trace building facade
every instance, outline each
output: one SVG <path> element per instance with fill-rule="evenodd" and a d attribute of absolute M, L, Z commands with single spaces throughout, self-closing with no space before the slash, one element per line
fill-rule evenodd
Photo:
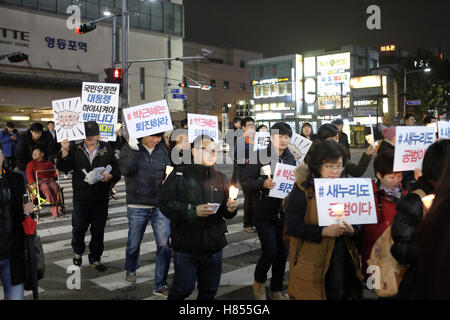
<path fill-rule="evenodd" d="M 112 60 L 112 46 L 113 40 L 112 24 L 110 20 L 99 22 L 96 29 L 86 34 L 78 34 L 68 27 L 69 15 L 66 9 L 71 5 L 77 5 L 81 12 L 81 23 L 101 18 L 106 10 L 111 12 L 121 6 L 121 1 L 117 0 L 35 0 L 31 1 L 19 0 L 0 0 L 0 53 L 5 54 L 19 51 L 28 55 L 28 62 L 11 63 L 6 59 L 0 61 L 0 121 L 18 121 L 19 125 L 26 126 L 28 121 L 46 121 L 52 118 L 51 104 L 52 100 L 81 96 L 82 81 L 104 82 L 106 77 L 105 69 L 115 66 L 120 67 L 121 55 L 121 16 L 117 20 L 117 50 L 116 65 Z M 129 0 L 128 60 L 175 57 L 183 55 L 183 27 L 184 21 L 182 0 L 142 2 Z M 164 98 L 165 71 L 163 62 L 132 63 L 128 70 L 128 105 L 133 106 L 159 100 Z M 171 62 L 166 78 L 182 81 L 182 62 Z M 183 112 L 183 103 L 168 97 L 168 103 L 173 119 Z"/>

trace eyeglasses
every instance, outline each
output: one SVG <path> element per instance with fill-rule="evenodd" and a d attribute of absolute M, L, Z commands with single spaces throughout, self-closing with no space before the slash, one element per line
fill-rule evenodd
<path fill-rule="evenodd" d="M 345 168 L 341 165 L 339 166 L 323 165 L 327 170 L 332 171 L 343 171 L 344 169 Z"/>
<path fill-rule="evenodd" d="M 204 148 L 200 148 L 205 152 L 211 155 L 215 155 L 216 154 L 216 150 L 214 149 Z"/>

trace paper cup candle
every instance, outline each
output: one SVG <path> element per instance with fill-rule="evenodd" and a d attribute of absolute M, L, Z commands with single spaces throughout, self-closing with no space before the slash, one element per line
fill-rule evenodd
<path fill-rule="evenodd" d="M 174 169 L 174 167 L 170 166 L 166 166 L 166 176 L 169 176 L 170 174 Z"/>
<path fill-rule="evenodd" d="M 435 196 L 434 194 L 431 194 L 426 196 L 421 199 L 426 210 L 429 210 L 431 207 L 433 203 Z"/>
<path fill-rule="evenodd" d="M 373 135 L 371 133 L 370 135 L 366 135 L 365 137 L 367 142 L 371 145 L 375 144 L 374 143 Z"/>
<path fill-rule="evenodd" d="M 343 224 L 344 214 L 345 208 L 344 210 L 344 205 L 339 203 L 331 206 L 331 208 L 336 218 L 341 225 Z"/>
<path fill-rule="evenodd" d="M 268 179 L 271 179 L 271 169 L 270 165 L 265 165 L 267 166 L 262 167 L 262 169 L 265 175 L 266 175 L 270 178 Z"/>
<path fill-rule="evenodd" d="M 236 200 L 238 195 L 239 189 L 234 186 L 230 186 L 229 191 L 229 196 L 232 200 Z"/>

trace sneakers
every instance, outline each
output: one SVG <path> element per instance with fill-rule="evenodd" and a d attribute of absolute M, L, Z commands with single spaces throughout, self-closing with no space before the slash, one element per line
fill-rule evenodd
<path fill-rule="evenodd" d="M 275 291 L 277 292 L 272 292 L 270 296 L 270 300 L 290 300 L 280 291 Z"/>
<path fill-rule="evenodd" d="M 126 272 L 125 280 L 128 282 L 135 283 L 136 281 L 136 273 Z"/>
<path fill-rule="evenodd" d="M 94 269 L 100 272 L 104 272 L 106 269 L 105 265 L 100 262 L 101 261 L 96 261 L 92 263 L 91 264 L 90 266 Z"/>
<path fill-rule="evenodd" d="M 255 233 L 256 231 L 255 227 L 249 226 L 250 227 L 245 227 L 242 229 L 246 232 L 251 233 Z"/>
<path fill-rule="evenodd" d="M 73 259 L 73 264 L 77 266 L 81 266 L 82 262 L 82 258 L 81 255 L 80 255 L 73 253 L 72 257 Z"/>
<path fill-rule="evenodd" d="M 257 300 L 267 300 L 266 292 L 264 283 L 260 283 L 256 281 L 254 281 L 253 286 L 252 285 L 253 289 L 254 299 Z"/>
<path fill-rule="evenodd" d="M 165 286 L 163 287 L 158 290 L 157 291 L 153 290 L 153 294 L 159 296 L 167 298 L 169 294 L 169 291 L 167 287 Z"/>

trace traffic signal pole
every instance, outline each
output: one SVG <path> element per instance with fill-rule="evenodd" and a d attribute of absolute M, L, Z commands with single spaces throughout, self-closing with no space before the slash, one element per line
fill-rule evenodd
<path fill-rule="evenodd" d="M 128 19 L 127 0 L 122 0 L 122 60 L 122 68 L 123 72 L 122 81 L 122 109 L 119 108 L 120 111 L 128 107 L 128 68 L 127 61 L 128 63 L 127 44 L 127 38 L 128 34 L 127 29 L 128 23 Z M 120 113 L 119 118 L 121 117 L 122 112 L 118 112 Z"/>

